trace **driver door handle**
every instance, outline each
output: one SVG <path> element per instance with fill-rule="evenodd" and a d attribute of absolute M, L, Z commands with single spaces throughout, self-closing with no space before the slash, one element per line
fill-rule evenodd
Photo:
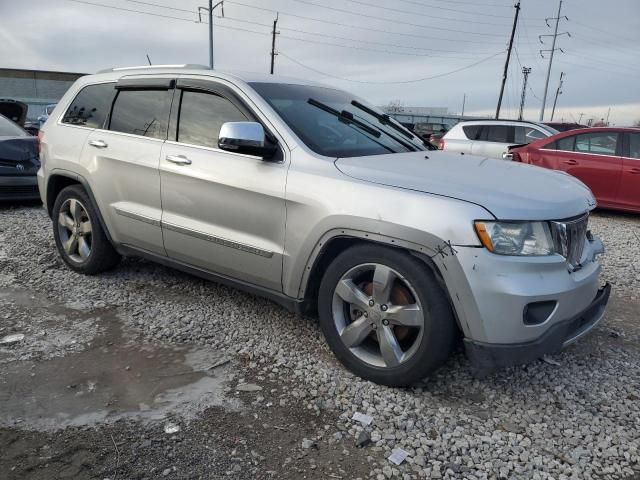
<path fill-rule="evenodd" d="M 183 155 L 167 155 L 166 158 L 167 161 L 180 165 L 189 165 L 193 162 L 185 156 Z"/>
<path fill-rule="evenodd" d="M 108 146 L 108 144 L 102 140 L 91 140 L 88 144 L 96 148 L 107 148 Z"/>
<path fill-rule="evenodd" d="M 568 165 L 576 165 L 579 163 L 575 160 L 569 159 L 571 160 L 566 160 L 562 163 L 564 163 Z"/>

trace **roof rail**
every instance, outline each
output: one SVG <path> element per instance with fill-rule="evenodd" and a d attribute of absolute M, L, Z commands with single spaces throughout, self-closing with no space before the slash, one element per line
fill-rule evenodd
<path fill-rule="evenodd" d="M 100 70 L 96 73 L 106 73 L 111 72 L 132 70 L 147 69 L 165 69 L 169 68 L 174 69 L 188 69 L 207 70 L 211 69 L 207 66 L 198 64 L 170 64 L 166 65 L 149 65 L 126 67 L 118 67 Z"/>

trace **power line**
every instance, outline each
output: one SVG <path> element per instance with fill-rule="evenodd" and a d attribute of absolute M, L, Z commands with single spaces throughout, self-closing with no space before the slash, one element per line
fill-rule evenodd
<path fill-rule="evenodd" d="M 430 14 L 423 14 L 418 12 L 383 6 L 365 2 L 360 0 L 342 0 L 352 3 L 368 7 L 372 7 L 396 13 L 404 14 L 432 19 L 438 19 L 465 23 L 469 23 L 469 19 L 457 19 L 449 17 L 442 17 Z M 475 20 L 471 23 L 478 24 L 498 26 L 503 26 L 503 23 L 489 22 L 484 22 Z M 466 13 L 476 15 L 475 13 L 471 12 Z"/>
<path fill-rule="evenodd" d="M 542 103 L 540 114 L 539 121 L 543 122 L 544 113 L 548 90 L 548 86 L 551 72 L 552 64 L 556 47 L 556 42 L 558 35 L 558 28 L 559 22 L 561 18 L 567 18 L 561 16 L 562 0 L 559 1 L 558 11 L 556 17 L 552 17 L 544 20 L 548 24 L 549 19 L 555 20 L 555 26 L 549 60 Z M 542 36 L 539 37 L 541 40 Z"/>
<path fill-rule="evenodd" d="M 280 51 L 279 54 L 286 58 L 292 62 L 306 69 L 325 76 L 336 79 L 351 82 L 362 84 L 379 85 L 416 83 L 424 81 L 443 77 L 471 68 L 498 56 L 505 52 L 501 51 L 466 66 L 443 73 L 417 79 L 402 81 L 389 81 L 381 82 L 363 81 L 350 79 L 333 75 L 321 70 L 316 69 L 305 64 Z"/>
<path fill-rule="evenodd" d="M 361 30 L 395 35 L 430 40 L 440 40 L 457 43 L 470 43 L 474 45 L 478 45 L 478 40 L 464 40 L 457 38 L 452 38 L 421 35 L 402 32 L 395 32 L 390 30 L 374 28 L 344 23 L 290 13 L 279 11 L 281 15 L 299 19 L 327 24 L 333 26 L 338 26 Z M 226 3 L 266 12 L 277 13 L 276 10 L 235 1 L 233 0 L 225 0 Z M 502 45 L 502 42 L 486 42 L 485 40 L 484 45 Z M 443 52 L 458 53 L 460 52 L 441 50 Z"/>
<path fill-rule="evenodd" d="M 364 18 L 368 18 L 386 22 L 421 28 L 427 28 L 425 29 L 447 31 L 457 33 L 463 33 L 471 35 L 476 35 L 492 37 L 502 37 L 502 35 L 493 33 L 473 32 L 466 31 L 418 24 L 402 21 L 394 20 L 383 17 L 362 13 L 325 5 L 309 1 L 310 0 L 291 0 L 303 4 L 328 9 L 334 11 L 358 16 Z"/>
<path fill-rule="evenodd" d="M 420 51 L 434 51 L 439 52 L 442 50 L 409 46 L 384 42 L 379 42 L 356 39 L 357 38 L 339 36 L 328 34 L 319 33 L 285 27 L 280 27 L 280 30 L 333 39 L 338 40 L 345 40 L 367 44 L 401 48 Z M 394 53 L 415 56 L 421 56 L 437 58 L 466 59 L 474 59 L 479 56 L 473 56 L 455 57 L 446 55 L 432 54 L 413 54 L 406 52 L 393 52 Z M 269 25 L 233 17 L 226 16 L 224 17 L 216 17 L 222 20 L 233 21 L 270 28 Z M 284 38 L 294 39 L 307 42 L 338 46 L 342 48 L 351 48 L 350 45 L 328 43 L 326 42 L 320 42 L 308 39 L 301 39 L 297 37 L 292 37 L 285 35 L 280 35 Z M 387 50 L 370 49 L 376 51 L 392 52 L 391 51 Z"/>
<path fill-rule="evenodd" d="M 472 5 L 478 7 L 493 7 L 512 8 L 512 5 L 499 4 L 495 3 L 482 3 L 478 1 L 469 2 L 453 0 L 447 0 L 444 2 L 448 4 L 450 3 L 457 4 Z M 405 0 L 399 0 L 408 3 L 412 3 L 418 5 L 425 6 L 429 6 L 429 5 L 421 3 L 415 1 Z M 509 18 L 511 17 L 506 17 Z"/>
<path fill-rule="evenodd" d="M 469 14 L 481 16 L 486 16 L 496 18 L 506 18 L 510 19 L 510 16 L 497 15 L 484 13 L 472 12 L 465 10 L 454 9 L 447 7 L 443 7 L 439 5 L 427 4 L 411 0 L 399 0 L 406 3 L 414 4 L 423 7 L 432 8 L 436 8 L 440 10 L 450 11 L 458 13 Z M 458 3 L 468 5 L 473 5 L 478 7 L 489 6 L 497 6 L 501 7 L 512 8 L 511 6 L 499 5 L 493 5 L 487 4 L 483 5 L 478 2 L 458 2 L 446 0 L 448 1 L 444 2 L 448 4 L 453 3 Z"/>

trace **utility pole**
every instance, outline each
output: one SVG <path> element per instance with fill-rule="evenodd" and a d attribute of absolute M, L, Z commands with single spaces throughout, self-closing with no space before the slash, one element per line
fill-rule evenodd
<path fill-rule="evenodd" d="M 563 76 L 565 75 L 564 72 L 561 72 L 560 77 L 558 88 L 557 88 L 555 96 L 550 120 L 553 121 L 553 119 L 557 102 L 558 96 L 560 94 L 562 94 Z"/>
<path fill-rule="evenodd" d="M 148 54 L 146 54 L 146 57 L 148 61 L 148 65 L 150 65 L 151 67 L 152 63 Z"/>
<path fill-rule="evenodd" d="M 461 113 L 461 117 L 464 116 L 465 105 L 466 101 L 466 93 L 464 93 L 463 96 L 462 109 Z"/>
<path fill-rule="evenodd" d="M 539 120 L 539 121 L 543 122 L 545 108 L 552 65 L 554 54 L 556 50 L 556 40 L 558 36 L 566 34 L 570 37 L 570 33 L 564 32 L 558 35 L 558 26 L 561 18 L 568 20 L 567 16 L 561 16 L 562 0 L 559 0 L 558 12 L 556 17 L 549 17 L 544 20 L 549 28 L 550 26 L 548 22 L 550 20 L 555 20 L 554 35 L 539 35 L 539 41 L 543 44 L 542 37 L 551 36 L 553 37 L 551 49 L 549 50 L 540 50 L 540 54 L 544 59 L 543 52 L 549 51 L 550 53 L 543 97 Z M 561 52 L 562 49 L 558 48 Z"/>
<path fill-rule="evenodd" d="M 276 30 L 279 14 L 277 11 L 276 17 L 273 23 L 272 38 L 271 61 L 270 72 L 273 76 L 274 72 L 274 67 L 275 57 L 277 54 L 275 50 L 276 35 L 280 33 Z"/>
<path fill-rule="evenodd" d="M 222 13 L 222 17 L 224 17 L 224 5 L 223 7 L 224 0 L 220 1 L 213 6 L 213 0 L 209 0 L 209 7 L 198 7 L 199 22 L 202 23 L 201 10 L 207 10 L 208 14 L 209 36 L 209 66 L 213 71 L 214 65 L 213 40 L 213 13 L 214 9 L 220 6 Z"/>
<path fill-rule="evenodd" d="M 517 24 L 520 8 L 520 0 L 518 2 L 514 7 L 516 10 L 511 34 L 509 44 L 507 55 L 505 63 L 501 86 L 496 112 L 495 118 L 498 119 L 499 117 L 504 91 L 505 85 L 507 79 L 509 63 Z"/>
<path fill-rule="evenodd" d="M 607 113 L 606 119 L 605 123 L 606 121 L 606 126 L 609 126 L 609 118 L 611 109 L 609 106 Z"/>
<path fill-rule="evenodd" d="M 522 92 L 521 97 L 520 108 L 519 113 L 518 120 L 522 120 L 523 118 L 523 111 L 525 102 L 527 82 L 528 80 L 528 76 L 531 72 L 531 68 L 529 67 L 523 67 L 522 70 L 523 75 L 524 75 Z"/>
<path fill-rule="evenodd" d="M 578 122 L 576 123 L 581 124 L 582 117 L 584 116 L 584 113 L 581 112 L 579 118 Z"/>

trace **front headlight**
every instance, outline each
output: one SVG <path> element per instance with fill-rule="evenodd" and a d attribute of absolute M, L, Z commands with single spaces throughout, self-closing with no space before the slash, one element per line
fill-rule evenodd
<path fill-rule="evenodd" d="M 478 236 L 485 248 L 494 253 L 502 255 L 529 256 L 543 256 L 555 254 L 554 242 L 548 222 L 510 222 L 476 221 L 474 225 Z"/>

